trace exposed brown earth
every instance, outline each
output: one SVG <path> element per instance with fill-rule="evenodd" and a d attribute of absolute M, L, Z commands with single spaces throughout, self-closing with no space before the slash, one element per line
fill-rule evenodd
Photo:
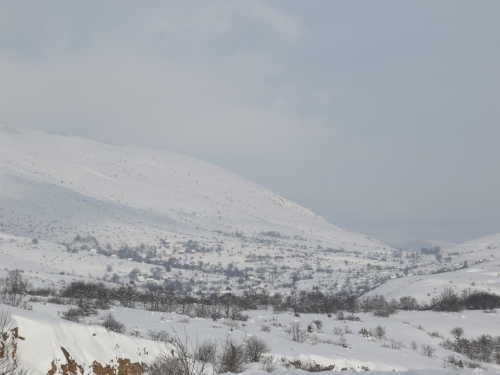
<path fill-rule="evenodd" d="M 60 347 L 66 359 L 67 364 L 62 364 L 58 370 L 55 360 L 51 362 L 51 368 L 47 373 L 47 375 L 89 375 L 93 374 L 96 375 L 141 375 L 147 371 L 147 364 L 136 362 L 132 363 L 129 358 L 118 358 L 115 364 L 113 360 L 108 364 L 103 365 L 95 360 L 89 368 L 91 372 L 85 373 L 83 366 L 78 364 L 71 356 L 69 352 L 64 347 Z"/>

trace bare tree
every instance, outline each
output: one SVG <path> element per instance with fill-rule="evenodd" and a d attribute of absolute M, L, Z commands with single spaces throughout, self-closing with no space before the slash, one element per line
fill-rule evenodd
<path fill-rule="evenodd" d="M 203 375 L 205 372 L 205 363 L 196 360 L 191 353 L 188 346 L 187 340 L 182 341 L 177 334 L 176 337 L 172 344 L 172 348 L 170 352 L 165 353 L 155 360 L 148 369 L 150 375 Z"/>
<path fill-rule="evenodd" d="M 206 340 L 200 345 L 196 347 L 195 354 L 195 359 L 201 362 L 214 364 L 216 362 L 217 350 L 217 343 L 211 340 Z"/>
<path fill-rule="evenodd" d="M 210 363 L 215 370 L 215 363 L 217 359 L 217 346 L 215 342 L 208 340 L 198 346 L 192 347 L 189 343 L 189 338 L 184 331 L 185 338 L 183 341 L 175 331 L 173 338 L 164 331 L 159 332 L 164 336 L 168 335 L 167 340 L 161 340 L 170 344 L 170 350 L 159 357 L 152 363 L 148 370 L 150 375 L 202 375 L 206 374 L 207 366 Z"/>
<path fill-rule="evenodd" d="M 463 302 L 460 297 L 452 288 L 448 287 L 443 290 L 439 296 L 432 298 L 431 302 L 431 306 L 433 310 L 440 311 L 445 311 L 458 312 L 462 310 L 463 306 Z"/>
<path fill-rule="evenodd" d="M 304 343 L 308 336 L 306 331 L 302 330 L 302 329 L 299 322 L 291 322 L 288 331 L 293 341 Z"/>
<path fill-rule="evenodd" d="M 373 333 L 376 338 L 381 339 L 385 337 L 386 331 L 384 326 L 378 325 L 373 329 Z"/>
<path fill-rule="evenodd" d="M 274 355 L 265 355 L 267 356 L 263 356 L 261 360 L 261 369 L 269 373 L 274 371 L 278 368 L 277 367 L 275 363 L 275 359 Z"/>
<path fill-rule="evenodd" d="M 237 373 L 242 373 L 245 369 L 245 348 L 244 344 L 238 344 L 233 340 L 227 337 L 222 346 L 222 351 L 219 358 L 216 368 L 216 372 L 220 374 L 228 372 Z"/>
<path fill-rule="evenodd" d="M 112 313 L 108 313 L 104 318 L 102 323 L 99 325 L 101 325 L 111 331 L 124 334 L 126 333 L 126 329 L 125 325 L 116 320 L 113 314 Z"/>
<path fill-rule="evenodd" d="M 434 355 L 436 351 L 437 350 L 430 345 L 426 344 L 425 344 L 421 346 L 422 353 L 423 355 L 429 357 L 434 357 Z"/>
<path fill-rule="evenodd" d="M 245 346 L 246 358 L 248 362 L 260 362 L 261 358 L 262 358 L 263 354 L 270 351 L 269 347 L 265 341 L 254 336 L 253 336 L 245 342 Z"/>
<path fill-rule="evenodd" d="M 17 307 L 21 306 L 25 297 L 27 294 L 28 290 L 31 286 L 30 282 L 25 278 L 20 270 L 16 269 L 8 272 L 8 275 L 4 278 L 0 279 L 0 293 L 2 297 L 4 303 Z"/>

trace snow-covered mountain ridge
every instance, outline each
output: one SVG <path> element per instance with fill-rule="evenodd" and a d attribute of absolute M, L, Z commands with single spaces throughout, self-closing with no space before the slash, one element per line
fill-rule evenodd
<path fill-rule="evenodd" d="M 112 145 L 74 136 L 59 135 L 33 130 L 17 130 L 5 127 L 0 129 L 0 258 L 10 268 L 18 268 L 20 264 L 29 264 L 33 281 L 59 282 L 60 274 L 69 274 L 81 277 L 114 277 L 114 281 L 128 279 L 131 269 L 137 268 L 140 272 L 139 282 L 152 278 L 151 265 L 185 269 L 169 276 L 170 280 L 189 282 L 207 290 L 239 289 L 259 286 L 270 289 L 287 291 L 292 282 L 300 288 L 318 287 L 332 292 L 341 289 L 357 291 L 359 287 L 370 288 L 381 283 L 386 276 L 375 270 L 365 278 L 354 281 L 349 280 L 348 271 L 360 271 L 374 259 L 391 256 L 394 249 L 376 239 L 335 226 L 311 211 L 233 173 L 206 162 L 167 151 L 131 146 Z M 231 282 L 223 281 L 231 276 Z"/>
<path fill-rule="evenodd" d="M 397 297 L 409 293 L 408 286 L 425 301 L 444 286 L 454 280 L 454 287 L 473 286 L 496 290 L 498 282 L 492 272 L 482 280 L 482 272 L 459 271 L 465 275 L 459 283 L 458 275 L 447 271 L 461 269 L 467 261 L 470 267 L 478 262 L 495 260 L 495 248 L 500 246 L 500 237 L 492 236 L 463 244 L 443 246 L 440 255 L 422 254 L 419 250 L 400 252 L 373 238 L 335 226 L 307 209 L 235 174 L 206 162 L 166 151 L 132 146 L 111 145 L 75 136 L 58 135 L 32 130 L 18 130 L 0 127 L 0 261 L 9 269 L 22 268 L 38 283 L 42 281 L 54 284 L 69 276 L 109 278 L 128 280 L 131 271 L 136 267 L 143 276 L 140 280 L 151 279 L 151 264 L 164 266 L 167 261 L 171 267 L 181 269 L 167 278 L 197 285 L 202 290 L 232 290 L 259 286 L 267 289 L 287 292 L 292 284 L 301 289 L 317 288 L 325 292 L 345 291 L 363 293 L 390 280 L 383 289 L 377 288 L 373 292 Z M 119 254 L 115 260 L 110 254 Z M 102 254 L 92 253 L 93 248 Z M 38 244 L 31 243 L 36 237 Z M 422 282 L 428 284 L 417 288 Z"/>
<path fill-rule="evenodd" d="M 67 240 L 76 234 L 93 234 L 99 238 L 105 237 L 112 243 L 127 242 L 131 244 L 152 243 L 166 232 L 177 232 L 210 237 L 215 230 L 230 233 L 240 232 L 248 236 L 258 235 L 261 231 L 276 231 L 285 236 L 302 236 L 310 240 L 323 243 L 326 247 L 358 249 L 384 247 L 380 241 L 336 227 L 309 210 L 237 175 L 208 163 L 174 153 L 132 146 L 116 146 L 73 136 L 64 136 L 29 130 L 18 131 L 4 127 L 0 134 L 0 204 L 2 208 L 2 231 L 15 234 L 57 241 Z"/>

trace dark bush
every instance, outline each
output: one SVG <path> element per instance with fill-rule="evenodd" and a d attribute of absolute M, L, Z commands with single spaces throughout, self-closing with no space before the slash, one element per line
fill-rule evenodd
<path fill-rule="evenodd" d="M 118 333 L 122 333 L 122 334 L 126 333 L 126 329 L 125 325 L 117 321 L 112 313 L 110 313 L 105 316 L 103 322 L 99 324 L 111 331 Z"/>
<path fill-rule="evenodd" d="M 270 351 L 269 347 L 265 341 L 254 336 L 253 336 L 245 342 L 245 350 L 246 358 L 247 362 L 260 362 L 261 358 L 262 358 L 263 354 Z"/>

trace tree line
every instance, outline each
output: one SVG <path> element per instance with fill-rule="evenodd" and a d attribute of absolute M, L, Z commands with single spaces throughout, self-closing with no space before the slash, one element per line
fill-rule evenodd
<path fill-rule="evenodd" d="M 214 293 L 200 296 L 180 295 L 169 284 L 165 285 L 150 283 L 141 288 L 128 284 L 117 287 L 111 287 L 102 282 L 82 281 L 74 281 L 64 286 L 59 290 L 48 288 L 34 288 L 28 281 L 20 270 L 11 270 L 6 277 L 0 279 L 0 299 L 3 303 L 15 306 L 23 306 L 27 295 L 49 297 L 48 302 L 76 304 L 84 315 L 90 315 L 97 309 L 108 309 L 115 301 L 126 307 L 133 308 L 137 306 L 153 311 L 172 311 L 195 316 L 216 318 L 237 316 L 241 311 L 273 308 L 275 312 L 291 311 L 295 314 L 308 313 L 330 314 L 345 311 L 353 313 L 360 312 L 371 312 L 378 316 L 388 316 L 400 310 L 442 311 L 457 312 L 463 310 L 491 310 L 500 307 L 500 296 L 487 291 L 465 289 L 459 293 L 450 288 L 446 288 L 428 303 L 417 301 L 415 297 L 409 296 L 388 300 L 383 295 L 367 296 L 359 298 L 345 293 L 327 294 L 317 290 L 310 291 L 293 289 L 289 294 L 271 293 L 264 289 L 245 290 L 241 295 Z"/>

